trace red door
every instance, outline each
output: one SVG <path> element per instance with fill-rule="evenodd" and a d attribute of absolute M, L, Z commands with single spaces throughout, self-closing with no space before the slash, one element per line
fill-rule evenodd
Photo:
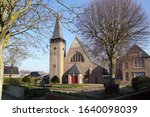
<path fill-rule="evenodd" d="M 74 84 L 78 83 L 78 78 L 76 74 L 74 77 L 73 75 L 71 79 L 73 80 L 71 81 L 73 85 Z"/>

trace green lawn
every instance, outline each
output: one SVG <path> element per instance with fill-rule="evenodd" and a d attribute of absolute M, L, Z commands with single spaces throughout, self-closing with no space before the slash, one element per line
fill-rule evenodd
<path fill-rule="evenodd" d="M 57 84 L 52 86 L 54 88 L 80 88 L 88 86 L 85 84 Z"/>

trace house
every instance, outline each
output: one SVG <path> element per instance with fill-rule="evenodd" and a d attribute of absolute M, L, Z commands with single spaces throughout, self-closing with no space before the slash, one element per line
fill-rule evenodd
<path fill-rule="evenodd" d="M 10 77 L 15 78 L 19 78 L 20 76 L 20 75 L 18 67 L 13 67 L 13 68 L 10 66 L 5 66 L 4 69 L 4 76 L 5 78 L 9 78 L 11 70 L 12 68 L 12 76 Z"/>
<path fill-rule="evenodd" d="M 102 83 L 102 75 L 106 73 L 107 70 L 93 61 L 91 59 L 86 51 L 78 38 L 76 36 L 70 48 L 66 54 L 66 42 L 64 38 L 63 37 L 60 19 L 59 14 L 57 17 L 55 26 L 52 38 L 50 40 L 50 81 L 55 75 L 59 77 L 60 81 L 60 83 L 77 84 L 90 83 Z"/>
<path fill-rule="evenodd" d="M 132 78 L 134 78 L 140 76 L 146 76 L 150 77 L 150 57 L 145 51 L 141 49 L 138 45 L 134 44 L 122 58 L 121 61 L 121 65 L 122 77 L 123 81 L 127 82 L 131 82 Z"/>
<path fill-rule="evenodd" d="M 32 72 L 28 75 L 32 78 L 40 78 L 40 74 L 37 72 Z"/>
<path fill-rule="evenodd" d="M 49 84 L 49 74 L 45 75 L 44 74 L 42 81 L 44 84 Z"/>

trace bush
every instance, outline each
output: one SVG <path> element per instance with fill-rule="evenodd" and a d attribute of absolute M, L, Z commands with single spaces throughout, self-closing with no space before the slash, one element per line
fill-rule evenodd
<path fill-rule="evenodd" d="M 11 78 L 10 80 L 10 84 L 13 85 L 17 85 L 18 86 L 19 85 L 20 87 L 21 83 L 21 79 L 17 78 L 13 79 L 15 78 Z"/>
<path fill-rule="evenodd" d="M 17 85 L 21 85 L 21 78 L 4 78 L 4 83 L 6 84 L 15 85 L 19 86 Z"/>
<path fill-rule="evenodd" d="M 132 85 L 133 89 L 137 91 L 142 90 L 149 89 L 150 87 L 150 78 L 148 77 L 135 77 L 137 78 L 133 78 L 132 81 Z"/>
<path fill-rule="evenodd" d="M 37 82 L 41 81 L 41 78 L 30 78 L 30 84 L 37 85 L 35 84 L 40 84 Z"/>
<path fill-rule="evenodd" d="M 10 78 L 4 78 L 3 84 L 4 83 L 5 84 L 9 84 L 10 82 Z"/>
<path fill-rule="evenodd" d="M 60 82 L 60 78 L 59 80 L 58 76 L 55 75 L 51 80 L 51 82 L 55 83 L 59 83 Z"/>
<path fill-rule="evenodd" d="M 28 83 L 26 82 L 30 83 L 30 76 L 29 75 L 25 76 L 22 80 L 22 82 Z"/>

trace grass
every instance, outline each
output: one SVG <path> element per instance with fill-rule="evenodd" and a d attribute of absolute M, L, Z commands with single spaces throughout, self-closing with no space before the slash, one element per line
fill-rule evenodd
<path fill-rule="evenodd" d="M 88 86 L 84 84 L 57 84 L 52 86 L 54 88 L 80 88 Z"/>

